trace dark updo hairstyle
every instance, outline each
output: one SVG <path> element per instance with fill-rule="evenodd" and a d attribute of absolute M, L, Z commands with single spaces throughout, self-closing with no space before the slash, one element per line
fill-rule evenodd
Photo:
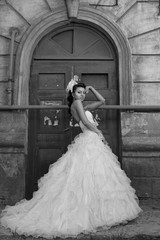
<path fill-rule="evenodd" d="M 74 93 L 78 87 L 81 87 L 85 89 L 86 87 L 86 85 L 84 83 L 80 82 L 79 83 L 74 85 L 73 87 L 73 91 L 72 92 L 70 91 L 69 90 L 67 99 L 68 103 L 69 109 L 68 111 L 71 116 L 71 106 L 73 102 L 73 98 L 72 93 Z"/>

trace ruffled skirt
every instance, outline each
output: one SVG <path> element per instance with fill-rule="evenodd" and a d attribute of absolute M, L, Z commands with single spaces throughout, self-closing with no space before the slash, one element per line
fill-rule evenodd
<path fill-rule="evenodd" d="M 49 239 L 57 236 L 62 237 L 76 236 L 81 233 L 95 232 L 98 227 L 110 228 L 110 227 L 136 218 L 141 211 L 135 191 L 130 184 L 130 180 L 120 166 L 116 156 L 112 152 L 108 145 L 104 144 L 96 133 L 86 130 L 75 138 L 74 142 L 68 147 L 68 151 L 55 163 L 50 165 L 49 172 L 40 179 L 38 184 L 39 188 L 34 194 L 31 200 L 23 200 L 19 202 L 14 206 L 8 206 L 3 210 L 0 221 L 3 226 L 21 235 L 32 236 L 37 237 L 41 236 Z"/>

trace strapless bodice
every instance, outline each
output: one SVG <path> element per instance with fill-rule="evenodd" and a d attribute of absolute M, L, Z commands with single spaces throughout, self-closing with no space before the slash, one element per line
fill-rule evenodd
<path fill-rule="evenodd" d="M 87 110 L 86 109 L 85 114 L 88 120 L 96 126 L 98 125 L 97 121 L 95 120 L 91 112 Z M 83 132 L 84 131 L 89 129 L 82 123 L 82 122 L 81 120 L 79 123 L 79 125 Z"/>

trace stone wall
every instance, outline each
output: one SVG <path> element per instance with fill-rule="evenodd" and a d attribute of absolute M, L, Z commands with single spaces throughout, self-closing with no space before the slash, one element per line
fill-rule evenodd
<path fill-rule="evenodd" d="M 11 205 L 19 201 L 24 198 L 25 194 L 25 165 L 24 152 L 22 149 L 12 148 L 1 148 L 0 151 L 0 194 L 1 192 L 0 199 L 1 199 L 5 200 L 1 204 L 2 206 L 6 204 L 11 204 Z"/>
<path fill-rule="evenodd" d="M 25 161 L 26 151 L 25 147 L 26 137 L 26 117 L 25 113 L 16 111 L 12 112 L 13 111 L 7 112 L 9 111 L 2 112 L 1 110 L 0 115 L 0 199 L 4 199 L 4 204 L 13 204 L 18 201 L 22 199 L 25 195 Z"/>
<path fill-rule="evenodd" d="M 90 5 L 96 3 L 102 4 L 113 4 L 113 0 L 104 0 L 100 1 L 96 0 L 80 0 L 79 10 L 85 6 L 90 7 L 94 11 L 99 10 L 103 16 L 115 23 L 121 30 L 129 43 L 131 54 L 131 77 L 130 81 L 132 88 L 130 99 L 130 104 L 134 105 L 153 105 L 151 104 L 159 105 L 160 101 L 160 72 L 159 68 L 160 58 L 160 19 L 158 15 L 158 2 L 153 1 L 121 0 L 118 1 L 118 6 L 110 7 Z M 131 178 L 134 185 L 140 197 L 154 203 L 160 199 L 160 190 L 158 190 L 158 185 L 160 181 L 160 173 L 158 169 L 160 153 L 159 147 L 160 133 L 159 127 L 160 119 L 159 113 L 144 113 L 128 112 L 122 114 L 121 124 L 122 132 L 122 164 L 127 173 Z M 15 37 L 14 56 L 16 59 L 18 47 L 27 35 L 27 31 L 32 28 L 46 17 L 51 15 L 60 10 L 67 11 L 65 0 L 29 0 L 25 1 L 15 0 L 1 0 L 0 3 L 0 105 L 7 105 L 9 101 L 8 87 L 10 47 L 11 39 L 11 28 L 15 27 L 19 29 L 19 34 Z M 27 126 L 27 118 L 24 112 L 11 111 L 9 112 L 5 111 L 0 113 L 0 170 L 1 174 L 0 197 L 3 195 L 8 203 L 13 203 L 24 196 L 25 176 L 25 159 L 27 152 L 26 138 Z"/>
<path fill-rule="evenodd" d="M 159 128 L 160 118 L 160 113 L 134 113 L 122 113 L 122 133 L 123 145 L 122 147 L 123 151 L 122 155 L 123 163 L 123 167 L 129 177 L 132 181 L 132 185 L 137 191 L 137 193 L 141 201 L 146 204 L 150 204 L 155 206 L 159 206 L 160 202 L 160 193 L 159 189 L 160 179 L 160 149 L 159 145 L 160 139 L 160 132 Z"/>

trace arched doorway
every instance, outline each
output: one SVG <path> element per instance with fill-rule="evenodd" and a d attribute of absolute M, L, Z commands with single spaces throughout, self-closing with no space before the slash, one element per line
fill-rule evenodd
<path fill-rule="evenodd" d="M 67 104 L 66 99 L 66 86 L 73 74 L 77 74 L 86 85 L 93 85 L 106 99 L 107 104 L 119 104 L 118 67 L 118 59 L 116 50 L 110 38 L 95 28 L 88 25 L 75 23 L 70 23 L 69 25 L 58 28 L 44 37 L 37 46 L 33 54 L 29 87 L 29 104 L 39 104 L 43 105 L 62 104 Z M 56 161 L 66 150 L 68 145 L 79 131 L 77 125 L 72 124 L 69 116 L 66 110 L 56 109 L 58 110 L 38 110 L 29 112 L 29 145 L 26 188 L 26 197 L 30 198 L 32 194 L 37 188 L 37 180 L 47 172 L 49 165 Z M 114 153 L 118 155 L 119 151 L 119 119 L 116 111 L 108 110 L 97 110 L 94 114 L 99 123 L 99 127 L 103 132 Z M 95 101 L 94 97 L 90 94 L 86 101 Z"/>

